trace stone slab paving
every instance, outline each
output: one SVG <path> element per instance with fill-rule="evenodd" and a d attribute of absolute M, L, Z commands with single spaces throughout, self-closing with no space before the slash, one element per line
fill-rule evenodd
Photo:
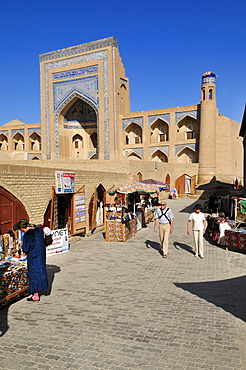
<path fill-rule="evenodd" d="M 246 369 L 245 353 L 246 333 L 246 299 L 245 254 L 224 250 L 205 241 L 205 256 L 203 260 L 192 255 L 192 238 L 186 234 L 186 223 L 194 201 L 189 199 L 177 199 L 168 201 L 175 215 L 174 233 L 170 237 L 169 257 L 165 259 L 161 258 L 157 234 L 153 232 L 153 223 L 138 232 L 136 236 L 124 243 L 106 242 L 100 233 L 73 243 L 70 252 L 48 257 L 47 262 L 50 284 L 50 289 L 41 298 L 40 303 L 30 303 L 22 299 L 0 310 L 0 328 L 2 332 L 0 351 L 0 369 L 140 369 L 144 370 L 163 369 Z"/>

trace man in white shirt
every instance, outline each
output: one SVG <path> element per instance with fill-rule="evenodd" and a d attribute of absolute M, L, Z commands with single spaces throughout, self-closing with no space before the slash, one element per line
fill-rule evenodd
<path fill-rule="evenodd" d="M 187 225 L 187 234 L 190 235 L 190 227 L 192 222 L 192 227 L 195 246 L 195 257 L 201 256 L 200 257 L 200 258 L 204 258 L 203 245 L 203 235 L 205 232 L 205 217 L 203 213 L 201 212 L 202 208 L 201 204 L 196 204 L 194 208 L 194 212 L 192 212 L 189 218 Z"/>
<path fill-rule="evenodd" d="M 154 231 L 157 231 L 157 226 L 159 223 L 159 235 L 164 258 L 166 258 L 168 254 L 168 245 L 169 233 L 173 233 L 173 221 L 174 217 L 173 213 L 171 209 L 167 207 L 166 201 L 162 201 L 159 208 L 156 210 L 155 215 L 154 227 Z"/>

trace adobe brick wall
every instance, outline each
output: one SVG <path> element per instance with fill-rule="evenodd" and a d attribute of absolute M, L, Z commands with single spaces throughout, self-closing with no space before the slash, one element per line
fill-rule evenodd
<path fill-rule="evenodd" d="M 0 164 L 0 185 L 21 201 L 25 207 L 32 223 L 38 224 L 43 222 L 43 217 L 49 202 L 51 198 L 52 188 L 55 184 L 55 170 L 67 170 L 62 166 L 56 169 L 37 166 L 36 162 L 36 166 L 4 164 Z M 86 210 L 88 206 L 95 187 L 102 183 L 105 189 L 109 189 L 113 184 L 117 185 L 126 182 L 132 181 L 132 177 L 123 173 L 92 171 L 79 170 L 70 165 L 68 170 L 75 172 L 75 189 L 78 190 L 83 184 L 85 186 Z"/>

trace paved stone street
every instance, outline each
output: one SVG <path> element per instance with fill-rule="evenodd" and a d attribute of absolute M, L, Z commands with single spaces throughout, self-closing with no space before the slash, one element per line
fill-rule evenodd
<path fill-rule="evenodd" d="M 124 243 L 105 242 L 101 233 L 85 238 L 71 245 L 71 252 L 48 257 L 47 262 L 50 281 L 50 291 L 43 295 L 39 303 L 28 303 L 25 298 L 1 310 L 0 328 L 2 332 L 0 351 L 0 365 L 2 369 L 124 369 L 246 369 L 245 351 L 246 335 L 246 297 L 245 254 L 229 251 L 205 241 L 205 259 L 195 258 L 190 247 L 192 243 L 192 237 L 186 234 L 186 221 L 195 201 L 188 198 L 167 201 L 175 215 L 174 233 L 170 237 L 168 259 L 163 259 L 160 254 L 158 239 L 158 234 L 153 232 L 153 223 L 138 232 L 136 236 Z"/>

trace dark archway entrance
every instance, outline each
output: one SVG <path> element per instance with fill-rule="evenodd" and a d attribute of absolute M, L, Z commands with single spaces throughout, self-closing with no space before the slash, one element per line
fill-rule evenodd
<path fill-rule="evenodd" d="M 18 199 L 5 189 L 4 188 L 0 186 L 0 234 L 4 234 L 13 229 L 13 226 L 22 218 L 24 218 L 29 219 L 28 215 L 24 206 Z"/>
<path fill-rule="evenodd" d="M 60 113 L 59 119 L 60 147 L 60 157 L 64 158 L 65 157 L 87 159 L 94 158 L 92 159 L 98 158 L 98 119 L 96 109 L 83 99 L 76 96 L 64 107 Z M 80 140 L 74 140 L 79 137 Z"/>

